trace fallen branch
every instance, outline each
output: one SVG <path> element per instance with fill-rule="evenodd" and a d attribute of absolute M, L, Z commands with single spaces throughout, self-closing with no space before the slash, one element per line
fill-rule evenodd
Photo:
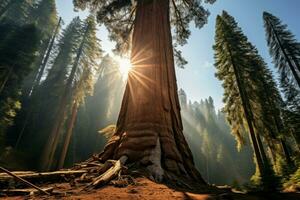
<path fill-rule="evenodd" d="M 87 172 L 86 170 L 70 170 L 68 171 L 62 171 L 48 172 L 38 173 L 34 172 L 28 173 L 15 174 L 19 177 L 27 180 L 34 183 L 39 182 L 49 182 L 66 181 L 66 178 L 70 177 L 71 178 L 75 177 L 79 177 L 83 174 Z M 8 184 L 13 178 L 13 177 L 5 175 L 1 175 L 3 176 L 0 176 L 0 187 L 1 187 L 6 184 Z"/>
<path fill-rule="evenodd" d="M 47 194 L 45 195 L 50 195 L 50 193 L 49 193 L 46 191 L 45 191 L 39 187 L 33 184 L 18 176 L 12 173 L 6 169 L 2 167 L 0 167 L 0 170 L 8 174 L 18 180 L 26 184 L 27 185 L 32 187 L 36 189 L 42 193 Z"/>
<path fill-rule="evenodd" d="M 4 193 L 5 195 L 12 196 L 22 195 L 26 195 L 30 194 L 31 195 L 37 192 L 41 192 L 39 190 L 31 188 L 27 189 L 8 189 L 0 190 L 0 193 Z M 40 188 L 44 191 L 47 192 L 51 192 L 53 189 L 53 187 L 49 187 L 47 188 Z"/>
<path fill-rule="evenodd" d="M 93 180 L 93 182 L 87 187 L 100 187 L 105 184 L 106 184 L 111 180 L 118 176 L 119 173 L 123 167 L 126 162 L 128 158 L 127 156 L 122 156 L 117 162 L 104 173 L 99 176 Z"/>

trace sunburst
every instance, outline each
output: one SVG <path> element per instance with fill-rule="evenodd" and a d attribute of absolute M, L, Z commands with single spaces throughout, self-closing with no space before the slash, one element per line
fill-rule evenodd
<path fill-rule="evenodd" d="M 116 57 L 116 59 L 119 65 L 119 70 L 123 78 L 123 80 L 127 80 L 128 76 L 128 74 L 131 70 L 132 69 L 132 65 L 129 58 L 123 57 Z"/>

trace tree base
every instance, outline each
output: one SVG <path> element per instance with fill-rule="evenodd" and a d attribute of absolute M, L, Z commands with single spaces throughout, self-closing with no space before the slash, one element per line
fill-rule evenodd
<path fill-rule="evenodd" d="M 181 130 L 176 130 L 176 131 L 158 124 L 139 124 L 131 127 L 129 124 L 127 131 L 117 131 L 110 139 L 105 147 L 103 152 L 98 156 L 101 162 L 105 162 L 110 159 L 118 160 L 123 156 L 127 156 L 128 158 L 127 164 L 132 164 L 137 165 L 141 168 L 146 169 L 149 173 L 149 178 L 157 182 L 161 182 L 164 178 L 168 178 L 168 174 L 172 174 L 178 177 L 184 177 L 200 183 L 206 185 L 200 174 L 194 165 L 192 154 L 184 137 Z"/>

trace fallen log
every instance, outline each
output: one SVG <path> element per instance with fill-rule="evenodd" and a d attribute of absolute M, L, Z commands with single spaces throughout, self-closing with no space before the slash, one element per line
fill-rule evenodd
<path fill-rule="evenodd" d="M 37 193 L 40 193 L 40 191 L 36 189 L 32 188 L 29 188 L 25 189 L 6 189 L 0 190 L 0 197 L 2 193 L 3 194 L 7 196 L 18 196 L 33 195 Z M 49 187 L 47 188 L 40 188 L 44 191 L 50 193 L 52 192 L 54 188 L 53 187 Z"/>
<path fill-rule="evenodd" d="M 0 166 L 0 170 L 6 173 L 12 177 L 22 182 L 27 185 L 32 187 L 44 194 L 49 195 L 51 195 L 46 191 L 45 191 L 39 187 L 22 178 L 12 173 L 6 169 L 1 167 Z"/>
<path fill-rule="evenodd" d="M 27 173 L 21 173 L 21 174 L 17 176 L 33 183 L 37 183 L 42 182 L 40 183 L 55 182 L 64 182 L 69 178 L 74 178 L 79 177 L 83 174 L 87 172 L 86 170 L 63 170 L 65 171 L 45 172 L 39 173 L 35 172 Z M 0 188 L 3 187 L 7 188 L 7 186 L 14 178 L 8 175 L 4 175 L 0 176 Z"/>

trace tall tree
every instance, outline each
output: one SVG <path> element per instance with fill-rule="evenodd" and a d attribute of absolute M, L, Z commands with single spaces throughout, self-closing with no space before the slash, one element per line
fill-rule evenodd
<path fill-rule="evenodd" d="M 79 109 L 77 122 L 76 122 L 74 132 L 74 153 L 70 154 L 67 164 L 77 162 L 88 159 L 92 154 L 99 153 L 103 148 L 106 142 L 106 138 L 99 134 L 98 131 L 111 124 L 115 124 L 117 120 L 125 85 L 126 84 L 119 69 L 119 64 L 112 56 L 106 55 L 101 61 L 99 74 L 96 75 L 97 78 L 93 94 L 85 99 L 85 103 L 81 105 Z M 74 160 L 70 158 L 76 158 Z"/>
<path fill-rule="evenodd" d="M 189 22 L 194 21 L 197 27 L 202 27 L 207 21 L 208 12 L 202 6 L 200 1 L 164 0 L 130 1 L 132 0 L 116 1 L 75 0 L 75 5 L 80 8 L 88 7 L 97 9 L 98 20 L 106 25 L 110 33 L 110 37 L 117 42 L 117 50 L 125 50 L 131 47 L 131 62 L 133 67 L 129 75 L 117 126 L 116 132 L 99 158 L 103 161 L 113 158 L 117 159 L 121 158 L 133 163 L 141 163 L 157 181 L 161 181 L 164 175 L 166 179 L 169 175 L 185 176 L 205 183 L 196 169 L 195 169 L 191 152 L 182 133 L 182 126 L 175 74 L 171 30 L 171 23 L 175 27 L 175 37 L 180 44 L 184 44 L 190 33 L 188 29 Z"/>
<path fill-rule="evenodd" d="M 35 3 L 33 7 L 30 11 L 28 16 L 27 23 L 34 23 L 38 28 L 39 38 L 40 38 L 39 42 L 38 51 L 35 59 L 32 65 L 32 70 L 30 74 L 24 79 L 22 86 L 22 99 L 21 97 L 22 108 L 18 114 L 17 118 L 15 120 L 17 125 L 11 129 L 11 134 L 15 135 L 14 133 L 18 132 L 17 139 L 14 145 L 17 148 L 23 136 L 31 116 L 34 106 L 36 106 L 32 101 L 32 95 L 39 84 L 41 79 L 42 75 L 45 75 L 45 69 L 52 51 L 56 37 L 59 31 L 61 24 L 61 17 L 57 23 L 57 14 L 55 2 L 54 0 L 43 0 Z"/>
<path fill-rule="evenodd" d="M 294 136 L 299 147 L 299 124 L 300 118 L 299 114 L 300 90 L 300 43 L 296 39 L 294 35 L 287 29 L 287 25 L 283 24 L 280 19 L 269 13 L 264 12 L 263 16 L 266 35 L 267 40 L 271 56 L 272 56 L 280 75 L 280 81 L 286 101 L 285 102 L 285 121 L 289 128 L 288 129 Z"/>
<path fill-rule="evenodd" d="M 71 96 L 72 101 L 71 105 L 72 108 L 70 114 L 70 119 L 67 127 L 64 144 L 63 143 L 62 152 L 59 159 L 58 168 L 62 168 L 64 164 L 66 158 L 67 152 L 69 145 L 78 111 L 78 107 L 83 103 L 86 96 L 88 95 L 92 95 L 93 91 L 94 83 L 94 74 L 97 74 L 99 69 L 97 61 L 101 57 L 102 53 L 101 47 L 98 40 L 96 36 L 96 24 L 94 16 L 89 16 L 85 22 L 86 29 L 86 33 L 83 37 L 82 44 L 82 48 L 79 48 L 78 55 L 79 60 L 77 65 L 80 69 L 81 73 L 77 72 L 77 76 L 79 80 L 75 81 L 73 94 Z"/>
<path fill-rule="evenodd" d="M 40 84 L 42 77 L 45 73 L 45 70 L 50 57 L 54 47 L 55 41 L 59 32 L 60 27 L 62 22 L 62 18 L 59 18 L 59 20 L 51 38 L 51 39 L 47 48 L 44 55 L 43 56 L 42 55 L 43 59 L 38 59 L 41 60 L 41 65 L 40 65 L 38 70 L 33 74 L 35 75 L 34 78 L 35 78 L 31 86 L 30 93 L 32 94 L 38 85 L 39 84 Z"/>
<path fill-rule="evenodd" d="M 71 22 L 62 32 L 59 37 L 51 56 L 51 60 L 49 62 L 49 69 L 45 80 L 36 88 L 35 93 L 30 100 L 31 107 L 30 108 L 31 114 L 26 125 L 19 123 L 19 125 L 14 132 L 19 133 L 24 132 L 18 146 L 19 150 L 27 149 L 29 157 L 28 157 L 31 167 L 37 167 L 39 161 L 35 158 L 40 156 L 41 152 L 40 150 L 45 146 L 46 140 L 49 135 L 49 130 L 54 122 L 56 117 L 55 110 L 58 106 L 59 100 L 63 93 L 63 89 L 65 85 L 73 63 L 75 54 L 78 47 L 81 34 L 82 22 L 77 16 Z M 40 121 L 41 117 L 45 120 Z"/>
<path fill-rule="evenodd" d="M 21 91 L 21 85 L 24 79 L 32 69 L 30 67 L 33 59 L 35 58 L 35 54 L 37 49 L 38 39 L 39 41 L 38 34 L 36 28 L 32 25 L 28 25 L 21 27 L 17 27 L 8 25 L 10 34 L 5 39 L 1 41 L 0 48 L 0 55 L 1 74 L 5 75 L 1 77 L 0 84 L 0 106 L 1 114 L 0 118 L 1 122 L 1 134 L 10 125 L 13 123 L 13 119 L 15 115 L 16 108 L 20 108 L 20 103 L 19 103 Z M 3 28 L 7 25 L 2 25 Z"/>
<path fill-rule="evenodd" d="M 89 73 L 93 73 L 94 69 L 97 65 L 96 66 L 96 61 L 100 57 L 101 51 L 98 45 L 98 41 L 96 37 L 96 26 L 92 16 L 87 18 L 86 23 L 84 23 L 83 28 L 79 31 L 83 34 L 77 50 L 75 58 L 73 62 L 70 74 L 67 79 L 64 87 L 63 92 L 57 107 L 56 115 L 49 138 L 43 153 L 42 160 L 42 169 L 49 169 L 53 163 L 54 156 L 57 146 L 59 139 L 59 135 L 61 131 L 62 126 L 64 123 L 64 119 L 66 115 L 67 108 L 70 101 L 72 102 L 73 96 L 72 87 L 74 87 L 74 81 L 76 84 L 76 78 L 79 79 L 77 75 L 82 71 L 84 80 L 79 80 L 79 86 L 82 92 L 89 79 Z M 76 110 L 79 102 L 81 101 L 75 100 L 76 106 Z M 90 66 L 90 70 L 84 68 L 89 68 Z M 77 96 L 80 94 L 78 92 Z M 82 81 L 86 81 L 82 83 Z"/>
<path fill-rule="evenodd" d="M 216 75 L 218 79 L 223 80 L 223 86 L 225 90 L 223 100 L 225 103 L 224 111 L 227 115 L 227 119 L 231 127 L 233 134 L 237 137 L 239 144 L 243 144 L 245 140 L 243 134 L 244 130 L 249 130 L 258 168 L 261 174 L 262 174 L 264 170 L 263 163 L 257 142 L 253 124 L 253 116 L 250 104 L 249 94 L 247 93 L 245 87 L 251 85 L 246 83 L 245 82 L 245 67 L 241 64 L 243 63 L 241 55 L 237 56 L 239 54 L 245 54 L 242 44 L 238 43 L 241 39 L 241 35 L 237 35 L 227 24 L 220 15 L 217 18 L 216 31 L 216 35 L 215 37 L 216 43 L 214 47 L 215 51 L 215 58 L 216 60 L 215 65 L 217 69 Z M 245 120 L 248 127 L 245 127 Z"/>
<path fill-rule="evenodd" d="M 280 104 L 280 97 L 270 73 L 267 69 L 265 64 L 262 60 L 254 46 L 249 42 L 238 26 L 233 17 L 224 11 L 222 15 L 217 17 L 216 34 L 216 45 L 214 46 L 217 72 L 217 77 L 223 81 L 223 86 L 225 90 L 224 97 L 225 106 L 224 110 L 227 115 L 227 118 L 231 126 L 233 133 L 241 144 L 244 142 L 244 131 L 249 132 L 255 155 L 258 170 L 262 178 L 262 182 L 267 187 L 264 189 L 270 189 L 270 180 L 267 179 L 272 177 L 272 172 L 270 169 L 269 161 L 266 155 L 264 147 L 262 143 L 261 137 L 265 137 L 264 132 L 267 131 L 274 133 L 273 127 L 269 128 L 270 124 L 266 118 L 265 112 L 267 112 L 265 106 L 270 106 L 265 103 L 266 99 L 276 107 L 271 111 L 278 116 L 276 119 L 280 118 L 280 112 L 274 113 L 276 108 L 278 112 L 278 101 Z M 265 88 L 275 91 L 275 94 L 265 95 Z"/>
<path fill-rule="evenodd" d="M 269 48 L 275 64 L 279 71 L 282 79 L 286 76 L 291 77 L 297 84 L 300 88 L 300 43 L 296 40 L 294 35 L 287 29 L 287 25 L 283 25 L 281 21 L 276 17 L 269 13 L 264 12 L 263 16 L 266 33 L 267 40 Z"/>
<path fill-rule="evenodd" d="M 31 93 L 33 86 L 36 82 L 35 81 L 39 75 L 44 73 L 44 63 L 48 61 L 48 58 L 46 54 L 50 51 L 51 52 L 53 46 L 53 42 L 60 28 L 61 22 L 61 17 L 58 21 L 58 19 L 55 0 L 41 0 L 36 3 L 30 11 L 28 15 L 27 23 L 34 23 L 39 30 L 40 38 L 40 42 L 38 54 L 33 64 L 33 70 L 31 74 L 25 79 L 23 86 L 23 90 L 24 102 L 28 98 Z"/>

